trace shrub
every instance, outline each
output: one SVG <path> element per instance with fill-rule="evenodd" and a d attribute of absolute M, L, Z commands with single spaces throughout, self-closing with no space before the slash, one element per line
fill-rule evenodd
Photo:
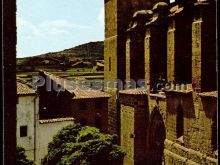
<path fill-rule="evenodd" d="M 16 165 L 34 165 L 34 162 L 32 160 L 28 160 L 25 154 L 25 149 L 23 147 L 19 146 L 17 146 L 16 149 Z"/>
<path fill-rule="evenodd" d="M 125 153 L 116 143 L 116 136 L 100 133 L 98 129 L 93 127 L 83 127 L 78 124 L 73 124 L 75 125 L 70 125 L 64 128 L 55 135 L 52 142 L 48 146 L 48 153 L 42 161 L 42 165 L 62 165 L 66 164 L 79 165 L 122 165 Z"/>

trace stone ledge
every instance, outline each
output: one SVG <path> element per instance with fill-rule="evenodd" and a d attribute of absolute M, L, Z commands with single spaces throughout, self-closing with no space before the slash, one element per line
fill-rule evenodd
<path fill-rule="evenodd" d="M 164 149 L 165 160 L 168 158 L 166 157 L 171 157 L 175 162 L 176 163 L 181 164 L 179 163 L 183 164 L 198 165 L 199 165 L 199 164 L 187 159 L 188 158 L 183 157 L 172 152 L 166 149 Z M 169 162 L 165 162 L 168 164 L 169 164 Z"/>
<path fill-rule="evenodd" d="M 164 99 L 166 99 L 166 96 L 162 94 L 159 93 L 157 94 L 150 93 L 149 96 L 153 98 Z"/>
<path fill-rule="evenodd" d="M 217 99 L 218 95 L 218 92 L 216 91 L 210 91 L 212 92 L 207 92 L 199 93 L 199 96 L 202 97 L 207 97 Z"/>
<path fill-rule="evenodd" d="M 165 90 L 165 93 L 168 94 L 186 94 L 184 95 L 189 94 L 194 93 L 192 92 L 194 91 L 190 89 L 188 90 Z"/>
<path fill-rule="evenodd" d="M 214 158 L 209 157 L 205 154 L 202 154 L 201 152 L 193 150 L 194 149 L 190 149 L 180 145 L 180 144 L 174 142 L 170 140 L 166 139 L 165 142 L 165 146 L 166 150 L 176 155 L 178 155 L 178 156 L 189 160 L 189 159 L 194 162 L 202 164 L 200 163 L 204 162 L 210 164 L 217 164 L 218 162 L 218 160 Z"/>

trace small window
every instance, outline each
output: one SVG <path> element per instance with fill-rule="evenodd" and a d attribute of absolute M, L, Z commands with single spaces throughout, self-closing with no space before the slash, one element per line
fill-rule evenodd
<path fill-rule="evenodd" d="M 100 101 L 96 101 L 95 104 L 95 108 L 98 109 L 102 109 L 102 102 Z"/>
<path fill-rule="evenodd" d="M 80 110 L 87 110 L 87 104 L 85 102 L 81 102 L 80 105 Z"/>
<path fill-rule="evenodd" d="M 26 137 L 27 135 L 27 126 L 20 126 L 20 137 Z"/>

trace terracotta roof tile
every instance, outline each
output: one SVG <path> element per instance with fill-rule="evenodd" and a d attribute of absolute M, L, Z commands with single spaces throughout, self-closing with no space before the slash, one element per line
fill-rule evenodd
<path fill-rule="evenodd" d="M 144 95 L 148 94 L 147 90 L 138 88 L 134 89 L 128 89 L 119 91 L 120 94 L 124 94 L 137 95 Z"/>
<path fill-rule="evenodd" d="M 107 98 L 111 96 L 110 94 L 100 91 L 91 89 L 87 89 L 83 90 L 79 88 L 75 89 L 73 92 L 75 95 L 73 99 L 77 99 L 90 98 Z"/>
<path fill-rule="evenodd" d="M 111 95 L 105 92 L 104 92 L 97 90 L 92 89 L 87 87 L 83 87 L 83 90 L 80 84 L 76 81 L 75 80 L 73 84 L 68 83 L 70 82 L 65 79 L 58 76 L 56 76 L 50 73 L 44 71 L 40 71 L 42 72 L 47 76 L 53 81 L 54 81 L 58 84 L 62 86 L 65 90 L 69 91 L 70 93 L 74 95 L 73 98 L 73 99 L 77 99 L 94 98 L 107 98 L 111 96 Z"/>
<path fill-rule="evenodd" d="M 34 90 L 32 89 L 30 85 L 29 86 L 26 82 L 19 80 L 17 80 L 17 94 L 20 95 L 31 95 L 29 94 L 33 95 L 36 94 Z"/>
<path fill-rule="evenodd" d="M 39 120 L 40 124 L 54 123 L 56 122 L 69 121 L 75 121 L 75 119 L 71 117 L 66 117 L 68 118 L 57 118 L 51 119 Z"/>

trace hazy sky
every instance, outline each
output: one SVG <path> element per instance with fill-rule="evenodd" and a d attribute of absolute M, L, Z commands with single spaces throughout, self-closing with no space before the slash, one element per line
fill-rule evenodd
<path fill-rule="evenodd" d="M 41 54 L 53 51 L 58 51 L 91 41 L 97 41 L 104 40 L 104 0 L 17 0 L 17 57 L 22 57 Z"/>

